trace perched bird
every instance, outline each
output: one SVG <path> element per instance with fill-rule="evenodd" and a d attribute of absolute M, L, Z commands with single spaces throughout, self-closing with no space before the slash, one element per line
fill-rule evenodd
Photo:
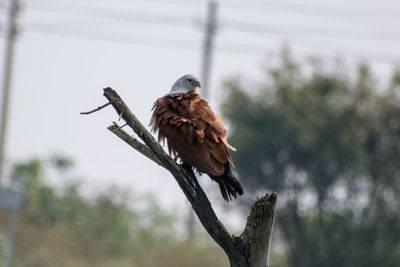
<path fill-rule="evenodd" d="M 222 120 L 213 112 L 206 101 L 200 98 L 199 94 L 196 93 L 196 89 L 200 89 L 200 83 L 198 78 L 189 74 L 181 77 L 174 83 L 169 93 L 159 99 L 154 103 L 151 124 L 154 132 L 158 132 L 158 142 L 166 140 L 169 152 L 172 156 L 178 156 L 183 162 L 182 166 L 187 170 L 192 172 L 192 166 L 200 173 L 206 173 L 219 185 L 222 196 L 228 202 L 234 197 L 243 194 L 242 186 L 233 174 L 231 170 L 231 165 L 234 166 L 227 149 L 237 150 L 227 143 L 226 136 L 226 131 L 222 124 Z"/>

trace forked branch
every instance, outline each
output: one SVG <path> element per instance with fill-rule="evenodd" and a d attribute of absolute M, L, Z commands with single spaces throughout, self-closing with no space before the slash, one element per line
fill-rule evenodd
<path fill-rule="evenodd" d="M 107 128 L 112 132 L 123 140 L 133 148 L 141 153 L 153 161 L 165 168 L 172 174 L 192 206 L 201 223 L 209 234 L 223 249 L 226 253 L 232 266 L 237 267 L 242 266 L 261 267 L 268 266 L 269 244 L 270 244 L 275 206 L 277 197 L 275 193 L 267 195 L 256 201 L 251 210 L 244 232 L 238 237 L 231 235 L 217 217 L 212 207 L 210 202 L 195 177 L 186 171 L 179 165 L 165 152 L 161 146 L 134 115 L 116 92 L 110 88 L 104 88 L 104 95 L 115 109 L 117 113 L 137 135 L 143 142 L 141 142 L 130 135 L 115 123 Z M 102 108 L 97 108 L 94 112 Z"/>

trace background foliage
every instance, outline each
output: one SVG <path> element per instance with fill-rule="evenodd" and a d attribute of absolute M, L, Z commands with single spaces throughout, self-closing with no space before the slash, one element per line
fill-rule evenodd
<path fill-rule="evenodd" d="M 279 208 L 276 223 L 286 245 L 289 266 L 398 266 L 400 259 L 400 95 L 399 71 L 395 73 L 387 89 L 378 87 L 367 65 L 359 64 L 356 75 L 349 75 L 340 64 L 330 69 L 320 64 L 301 66 L 292 60 L 288 51 L 284 51 L 279 66 L 267 69 L 264 79 L 255 86 L 237 78 L 229 80 L 224 84 L 229 94 L 223 105 L 224 117 L 230 122 L 232 135 L 230 141 L 238 148 L 238 152 L 233 155 L 239 174 L 249 197 L 265 191 L 277 191 L 279 195 Z M 251 203 L 253 199 L 248 199 L 247 204 Z"/>
<path fill-rule="evenodd" d="M 302 66 L 292 60 L 288 52 L 284 51 L 279 65 L 267 69 L 263 80 L 253 84 L 237 77 L 227 80 L 224 86 L 227 93 L 223 106 L 224 118 L 230 123 L 231 143 L 239 149 L 233 156 L 245 190 L 243 210 L 246 215 L 255 196 L 270 191 L 278 191 L 279 198 L 271 267 L 350 266 L 371 266 L 395 267 L 400 260 L 400 71 L 395 72 L 385 89 L 375 81 L 367 65 L 360 63 L 355 74 L 350 73 L 341 65 L 327 67 L 317 61 Z M 93 195 L 83 194 L 81 184 L 63 181 L 79 181 L 73 174 L 73 161 L 63 157 L 53 157 L 49 159 L 36 159 L 15 163 L 10 176 L 13 185 L 21 188 L 26 197 L 21 211 L 16 242 L 14 266 L 75 266 L 227 266 L 228 262 L 223 252 L 211 241 L 203 236 L 195 241 L 186 239 L 179 212 L 164 211 L 152 195 L 139 196 L 132 192 L 113 187 Z M 8 212 L 0 211 L 0 251 L 5 246 Z M 48 177 L 59 179 L 57 183 L 49 183 Z"/>
<path fill-rule="evenodd" d="M 12 170 L 11 177 L 13 184 L 21 188 L 26 198 L 20 214 L 16 241 L 14 266 L 31 266 L 35 267 L 66 266 L 82 267 L 87 266 L 193 266 L 227 266 L 227 260 L 222 250 L 208 240 L 203 238 L 197 241 L 186 240 L 184 231 L 177 228 L 181 225 L 179 218 L 171 211 L 164 211 L 152 195 L 144 195 L 140 196 L 129 191 L 124 191 L 116 187 L 112 187 L 92 197 L 83 194 L 80 185 L 76 183 L 54 186 L 45 179 L 50 174 L 60 179 L 59 184 L 63 184 L 63 180 L 72 181 L 77 179 L 70 177 L 73 164 L 71 160 L 61 157 L 54 157 L 48 160 L 33 159 L 15 164 Z M 3 210 L 0 214 L 1 230 L 1 247 L 5 241 L 9 214 Z"/>

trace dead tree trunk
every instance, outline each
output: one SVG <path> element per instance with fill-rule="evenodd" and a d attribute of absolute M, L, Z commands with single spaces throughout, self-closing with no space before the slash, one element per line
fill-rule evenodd
<path fill-rule="evenodd" d="M 268 266 L 269 250 L 276 203 L 277 197 L 276 193 L 268 194 L 256 201 L 251 208 L 244 231 L 239 237 L 230 234 L 219 220 L 213 210 L 210 202 L 195 177 L 186 171 L 169 156 L 135 116 L 115 91 L 110 88 L 104 88 L 104 95 L 110 102 L 90 112 L 82 113 L 86 115 L 99 110 L 110 104 L 113 106 L 118 114 L 133 130 L 145 144 L 136 139 L 125 131 L 115 122 L 108 129 L 132 147 L 159 165 L 165 168 L 172 174 L 192 206 L 201 223 L 211 237 L 218 243 L 228 256 L 231 267 L 263 267 Z"/>

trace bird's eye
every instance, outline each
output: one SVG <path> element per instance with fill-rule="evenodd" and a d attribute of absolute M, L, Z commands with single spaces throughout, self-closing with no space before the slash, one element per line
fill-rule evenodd
<path fill-rule="evenodd" d="M 193 81 L 190 77 L 189 79 L 186 80 L 191 83 Z"/>

